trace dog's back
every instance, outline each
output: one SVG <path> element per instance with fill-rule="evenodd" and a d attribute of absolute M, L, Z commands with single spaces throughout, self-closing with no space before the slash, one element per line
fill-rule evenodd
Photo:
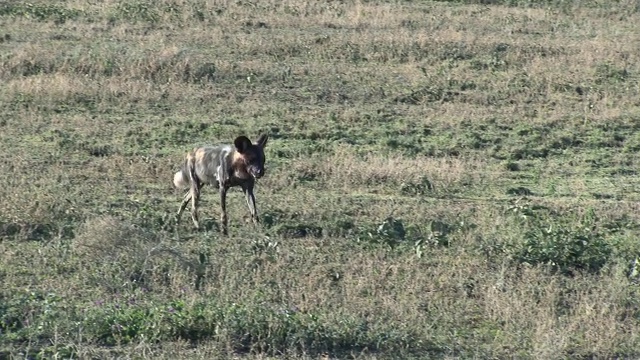
<path fill-rule="evenodd" d="M 221 179 L 224 183 L 230 176 L 230 166 L 233 153 L 235 151 L 231 145 L 222 145 L 210 146 L 208 145 L 195 148 L 187 154 L 182 169 L 174 174 L 174 184 L 177 188 L 182 189 L 188 188 L 191 182 L 190 171 L 193 171 L 196 179 L 203 184 L 211 184 L 217 188 Z"/>

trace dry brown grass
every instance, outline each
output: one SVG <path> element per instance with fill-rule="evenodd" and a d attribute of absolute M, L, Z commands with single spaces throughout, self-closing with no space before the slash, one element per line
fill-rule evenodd
<path fill-rule="evenodd" d="M 0 359 L 28 351 L 35 356 L 186 358 L 290 356 L 294 358 L 352 357 L 521 358 L 634 358 L 640 353 L 636 281 L 630 265 L 640 254 L 636 241 L 638 225 L 637 167 L 639 98 L 638 9 L 635 2 L 562 1 L 542 6 L 510 6 L 440 2 L 158 1 L 70 1 L 61 2 L 7 3 L 19 10 L 0 14 L 0 182 L 0 282 L 0 332 L 11 335 L 0 341 Z M 189 147 L 230 141 L 241 132 L 253 138 L 263 130 L 272 133 L 267 152 L 267 176 L 259 181 L 256 193 L 262 228 L 231 220 L 231 238 L 221 238 L 217 231 L 217 194 L 210 189 L 202 194 L 204 231 L 195 232 L 188 221 L 172 222 L 182 195 L 171 187 L 171 178 Z M 555 272 L 543 265 L 520 262 L 524 246 L 563 246 L 584 235 L 587 241 L 610 246 L 611 254 L 600 271 Z M 376 233 L 391 215 L 405 226 L 406 235 L 398 239 Z M 230 219 L 241 219 L 247 212 L 240 192 L 234 191 L 229 202 Z M 537 230 L 568 229 L 528 243 Z M 117 325 L 130 326 L 131 339 Z"/>

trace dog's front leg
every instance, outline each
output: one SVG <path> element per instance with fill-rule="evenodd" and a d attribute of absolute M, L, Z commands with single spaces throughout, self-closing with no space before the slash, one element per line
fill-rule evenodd
<path fill-rule="evenodd" d="M 245 197 L 251 216 L 252 220 L 254 224 L 258 224 L 259 222 L 257 211 L 255 198 L 253 190 L 254 186 L 253 184 L 247 184 L 242 187 Z"/>
<path fill-rule="evenodd" d="M 224 185 L 220 185 L 219 189 L 220 193 L 221 209 L 221 222 L 222 232 L 224 235 L 228 235 L 228 219 L 226 209 L 226 197 L 228 188 Z"/>

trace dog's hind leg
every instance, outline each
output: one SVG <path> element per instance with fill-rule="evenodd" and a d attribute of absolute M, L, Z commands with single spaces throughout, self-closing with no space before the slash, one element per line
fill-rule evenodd
<path fill-rule="evenodd" d="M 190 192 L 191 202 L 192 203 L 191 214 L 192 220 L 196 229 L 200 228 L 197 209 L 200 195 L 200 190 L 201 186 L 199 182 L 194 182 L 192 185 Z"/>
<path fill-rule="evenodd" d="M 182 213 L 186 208 L 188 204 L 191 199 L 191 191 L 188 191 L 185 195 L 182 202 L 176 215 L 176 222 L 179 222 Z"/>
<path fill-rule="evenodd" d="M 200 182 L 200 180 L 196 174 L 195 163 L 195 159 L 191 158 L 188 161 L 188 171 L 190 183 L 190 195 L 192 206 L 191 210 L 191 214 L 192 220 L 196 229 L 199 229 L 200 227 L 197 210 L 200 194 L 201 189 L 204 184 Z"/>

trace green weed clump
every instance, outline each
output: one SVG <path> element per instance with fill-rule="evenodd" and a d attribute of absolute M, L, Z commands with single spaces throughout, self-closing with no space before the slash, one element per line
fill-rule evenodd
<path fill-rule="evenodd" d="M 514 256 L 518 262 L 534 265 L 548 265 L 554 271 L 566 274 L 576 271 L 599 272 L 611 259 L 616 245 L 616 238 L 612 235 L 619 229 L 599 229 L 593 209 L 576 221 L 568 221 L 569 216 L 557 217 L 549 214 L 545 208 L 534 209 L 526 205 L 516 205 L 511 209 L 520 215 L 527 217 L 527 225 L 523 234 L 524 240 Z"/>
<path fill-rule="evenodd" d="M 23 17 L 41 22 L 53 20 L 55 24 L 63 24 L 69 20 L 74 20 L 80 17 L 84 13 L 80 10 L 66 7 L 57 4 L 39 3 L 27 3 L 10 1 L 4 4 L 0 4 L 0 16 Z"/>
<path fill-rule="evenodd" d="M 179 300 L 163 306 L 117 305 L 102 305 L 90 313 L 86 328 L 95 332 L 96 338 L 105 345 L 119 345 L 143 340 L 150 341 L 168 341 L 180 339 L 195 343 L 200 342 L 205 339 L 215 339 L 230 346 L 232 350 L 241 353 L 261 353 L 274 355 L 288 353 L 343 353 L 353 351 L 361 351 L 366 348 L 376 352 L 381 345 L 387 349 L 411 347 L 411 342 L 416 341 L 415 334 L 405 333 L 384 333 L 380 330 L 369 329 L 367 320 L 346 317 L 336 322 L 324 316 L 281 307 L 271 308 L 262 304 L 220 304 L 215 301 L 208 301 L 187 305 Z"/>

